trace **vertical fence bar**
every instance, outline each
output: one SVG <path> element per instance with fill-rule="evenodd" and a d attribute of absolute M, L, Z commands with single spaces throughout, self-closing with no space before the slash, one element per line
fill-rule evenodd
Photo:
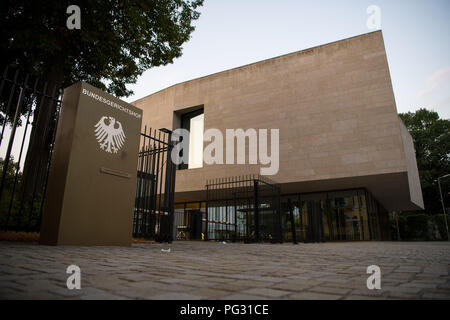
<path fill-rule="evenodd" d="M 3 72 L 2 79 L 0 86 L 0 97 L 1 97 L 3 92 L 4 86 L 7 80 L 7 75 L 9 66 L 7 65 L 4 70 Z"/>
<path fill-rule="evenodd" d="M 259 184 L 257 179 L 253 180 L 254 186 L 254 221 L 255 241 L 258 242 L 259 242 L 259 236 L 260 238 L 259 229 Z"/>
<path fill-rule="evenodd" d="M 21 218 L 24 207 L 25 201 L 25 186 L 27 186 L 29 181 L 30 175 L 30 174 L 26 176 L 24 181 L 23 182 L 24 187 L 22 187 L 21 200 L 20 208 L 18 214 L 19 218 L 20 216 Z M 43 88 L 43 92 L 42 90 L 39 94 L 41 95 L 40 104 L 39 104 L 42 109 L 43 107 L 47 90 L 48 84 L 49 83 L 45 82 Z M 36 108 L 35 108 L 33 116 L 33 123 L 37 123 L 37 117 L 39 117 L 39 113 L 36 113 Z M 31 141 L 35 140 L 33 138 L 36 134 L 33 129 L 31 134 L 30 141 Z"/>
<path fill-rule="evenodd" d="M 143 205 L 144 198 L 145 182 L 145 176 L 144 167 L 146 147 L 146 140 L 147 128 L 145 127 L 144 129 L 143 142 L 141 150 L 141 153 L 139 157 L 139 178 L 138 201 L 138 213 L 139 220 L 138 237 L 144 236 L 145 232 L 145 209 Z"/>
<path fill-rule="evenodd" d="M 295 244 L 299 243 L 297 241 L 295 226 L 295 221 L 294 214 L 290 198 L 288 198 L 288 208 L 290 215 L 291 226 L 292 238 L 292 242 Z"/>
<path fill-rule="evenodd" d="M 3 169 L 2 174 L 0 190 L 0 202 L 1 202 L 7 174 L 10 159 L 15 136 L 16 128 L 22 102 L 23 98 L 23 88 L 20 88 L 20 92 L 18 101 L 11 130 L 11 134 L 8 146 L 3 165 Z M 8 229 L 11 212 L 11 210 L 8 210 L 5 225 Z M 11 199 L 13 199 L 14 195 L 12 192 Z M 6 121 L 6 115 L 5 118 Z M 15 190 L 15 184 L 14 187 Z"/>
<path fill-rule="evenodd" d="M 153 130 L 152 143 L 154 144 L 151 146 L 152 150 L 152 179 L 153 184 L 152 195 L 152 200 L 151 209 L 152 217 L 151 221 L 152 225 L 152 233 L 154 234 L 156 230 L 156 223 L 157 219 L 156 212 L 157 197 L 158 175 L 158 165 L 157 156 L 156 139 L 155 141 L 156 134 L 156 130 Z"/>
<path fill-rule="evenodd" d="M 23 98 L 23 88 L 20 88 L 19 98 L 18 100 L 16 109 L 12 126 L 11 130 L 11 134 L 8 145 L 7 150 L 4 161 L 3 166 L 1 181 L 0 190 L 0 200 L 1 202 L 5 182 L 11 154 L 14 141 L 17 124 L 21 106 Z M 9 214 L 8 213 L 7 224 L 8 225 Z M 6 120 L 6 115 L 5 118 Z"/>
<path fill-rule="evenodd" d="M 151 226 L 152 218 L 151 213 L 149 209 L 149 203 L 152 184 L 152 176 L 150 175 L 151 159 L 150 149 L 146 142 L 144 142 L 144 146 L 145 152 L 142 159 L 145 163 L 144 166 L 143 179 L 145 176 L 145 184 L 143 190 L 142 210 L 143 210 L 145 217 L 144 223 L 146 227 L 145 233 L 149 236 L 153 235 L 152 234 L 152 230 Z M 147 137 L 144 138 L 147 139 Z"/>
<path fill-rule="evenodd" d="M 21 159 L 22 159 L 23 150 L 25 143 L 27 133 L 30 122 L 29 121 L 32 111 L 33 102 L 35 93 L 37 88 L 38 80 L 39 79 L 36 79 L 33 87 L 33 91 L 30 95 L 31 99 L 29 103 L 29 108 L 27 116 L 26 121 L 24 132 L 20 149 L 19 156 L 17 163 L 18 165 L 15 173 L 13 189 L 12 189 L 10 201 L 8 211 L 8 215 L 10 215 L 13 206 L 14 200 L 15 190 L 17 185 L 20 168 Z"/>
<path fill-rule="evenodd" d="M 170 243 L 173 239 L 174 229 L 174 215 L 175 217 L 174 208 L 174 201 L 175 179 L 175 168 L 171 155 L 173 147 L 172 142 L 172 132 L 170 132 L 168 136 L 168 145 L 167 150 L 168 166 L 170 166 L 169 186 L 167 191 L 169 199 L 169 215 L 170 213 L 169 229 Z M 202 225 L 202 213 L 200 217 L 201 221 L 200 226 Z M 201 211 L 201 202 L 200 204 L 200 213 Z"/>
<path fill-rule="evenodd" d="M 40 177 L 39 174 L 41 171 L 43 155 L 42 153 L 41 153 L 38 158 L 39 158 L 38 167 L 38 172 L 36 173 L 36 177 L 34 181 L 33 192 L 32 197 L 30 203 L 30 211 L 26 228 L 27 232 L 30 228 L 30 227 L 33 215 L 34 207 L 34 201 L 35 199 Z M 48 105 L 47 103 L 48 108 L 51 108 L 55 100 L 55 97 L 57 89 L 56 85 L 55 84 L 52 91 L 51 96 L 48 97 L 49 101 Z M 52 114 L 53 113 L 49 112 L 47 118 L 46 118 L 44 123 L 45 123 L 49 124 L 45 127 L 44 133 L 44 137 L 47 137 L 47 134 L 50 126 L 49 125 Z M 41 202 L 43 197 L 41 193 Z M 44 163 L 45 166 L 48 163 Z M 44 106 L 40 106 L 41 108 Z M 39 216 L 38 219 L 39 221 Z"/>
<path fill-rule="evenodd" d="M 48 179 L 50 171 L 50 167 L 52 159 L 53 154 L 57 128 L 58 127 L 60 111 L 62 99 L 62 95 L 63 93 L 61 88 L 58 89 L 59 92 L 58 97 L 54 97 L 57 99 L 53 102 L 56 103 L 56 114 L 55 125 L 52 137 L 51 144 L 47 166 L 46 175 L 45 177 L 44 188 L 39 212 L 37 229 L 40 229 L 40 225 L 41 221 L 45 198 L 46 198 L 46 195 L 48 183 Z"/>
<path fill-rule="evenodd" d="M 205 240 L 209 240 L 208 232 L 209 228 L 209 195 L 210 189 L 209 191 L 210 186 L 209 184 L 209 180 L 206 180 L 206 202 L 205 206 L 206 214 L 206 219 L 205 236 Z"/>
<path fill-rule="evenodd" d="M 33 87 L 28 86 L 31 76 L 16 69 L 12 79 L 8 79 L 9 66 L 6 66 L 3 72 L 0 85 L 0 97 L 4 94 L 5 87 L 9 90 L 5 102 L 4 120 L 1 131 L 0 140 L 0 145 L 2 144 L 6 129 L 6 124 L 10 124 L 11 130 L 2 170 L 2 176 L 0 182 L 0 202 L 5 202 L 3 206 L 2 229 L 20 231 L 39 231 L 43 204 L 45 197 L 49 168 L 53 150 L 55 134 L 60 112 L 60 104 L 63 93 L 59 84 L 54 84 L 51 92 L 47 93 L 48 83 L 41 81 L 37 78 L 33 78 Z M 37 121 L 46 120 L 43 136 L 45 149 L 39 151 L 39 155 L 37 159 L 37 169 L 26 175 L 22 180 L 21 175 L 22 169 L 21 164 L 25 149 L 30 150 L 30 144 L 36 134 L 35 130 L 32 131 L 32 136 L 28 138 L 29 126 L 34 127 Z M 7 169 L 11 166 L 11 157 L 14 152 L 16 141 L 19 147 L 17 165 L 13 163 L 14 167 L 12 171 Z M 17 128 L 19 124 L 23 113 L 25 122 L 22 139 L 17 139 Z M 51 111 L 44 119 L 37 112 L 38 105 L 42 111 L 49 107 Z M 6 201 L 5 194 L 6 184 L 11 197 Z M 10 117 L 11 108 L 14 103 L 16 106 L 14 114 Z M 39 91 L 37 86 L 42 84 L 43 90 Z M 28 215 L 23 215 L 24 211 L 29 211 Z M 27 191 L 31 193 L 30 197 L 26 196 Z M 33 123 L 29 121 L 33 115 Z M 53 134 L 49 134 L 54 126 Z M 25 168 L 29 162 L 25 162 Z M 6 86 L 6 82 L 11 83 Z M 28 147 L 26 144 L 28 139 Z"/>
<path fill-rule="evenodd" d="M 8 116 L 12 101 L 12 99 L 14 95 L 15 89 L 17 85 L 17 79 L 19 75 L 19 70 L 16 70 L 13 80 L 13 82 L 9 97 L 7 105 L 5 109 L 5 115 L 1 133 L 0 140 L 0 145 L 2 144 L 4 132 L 8 121 Z"/>

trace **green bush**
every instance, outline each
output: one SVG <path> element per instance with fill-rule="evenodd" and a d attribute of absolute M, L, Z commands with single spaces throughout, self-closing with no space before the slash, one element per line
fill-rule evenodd
<path fill-rule="evenodd" d="M 445 222 L 443 214 L 439 214 L 431 216 L 433 223 L 435 224 L 440 235 L 440 240 L 447 240 L 447 234 Z M 447 218 L 447 222 L 449 222 L 448 217 Z"/>
<path fill-rule="evenodd" d="M 406 230 L 406 238 L 412 240 L 429 240 L 428 229 L 428 225 L 429 217 L 425 214 L 418 214 L 416 215 L 411 215 L 406 217 L 406 223 L 407 227 Z"/>
<path fill-rule="evenodd" d="M 400 234 L 400 240 L 405 241 L 421 241 L 442 240 L 446 240 L 446 228 L 443 214 L 432 215 L 421 213 L 403 213 L 398 216 L 398 227 Z M 397 231 L 397 221 L 391 217 L 390 221 L 391 225 L 392 240 L 398 240 Z"/>

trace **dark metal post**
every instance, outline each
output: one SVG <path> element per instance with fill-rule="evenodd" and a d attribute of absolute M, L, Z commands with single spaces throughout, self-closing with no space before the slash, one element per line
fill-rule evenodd
<path fill-rule="evenodd" d="M 2 142 L 3 141 L 3 137 L 8 120 L 8 116 L 11 105 L 12 99 L 14 95 L 15 89 L 18 84 L 17 81 L 19 73 L 19 70 L 16 70 L 13 81 L 12 87 L 10 91 L 8 102 L 6 106 L 5 113 L 4 121 L 3 124 L 0 139 L 0 146 Z M 5 77 L 3 81 L 3 83 L 7 80 L 6 77 L 6 70 L 5 73 Z"/>
<path fill-rule="evenodd" d="M 14 140 L 17 123 L 19 117 L 21 104 L 23 99 L 23 88 L 20 88 L 20 92 L 18 101 L 16 109 L 12 126 L 11 130 L 11 134 L 6 153 L 3 165 L 3 169 L 0 188 L 0 202 L 2 197 L 2 196 L 8 168 Z M 6 114 L 5 116 L 5 123 L 6 121 Z M 6 226 L 9 222 L 7 221 Z M 9 220 L 9 216 L 8 219 L 6 219 Z"/>
<path fill-rule="evenodd" d="M 254 221 L 255 229 L 254 227 L 255 233 L 255 241 L 258 242 L 259 242 L 259 198 L 258 200 L 259 195 L 259 193 L 258 195 L 259 189 L 258 180 L 255 179 L 253 180 L 254 184 Z"/>
<path fill-rule="evenodd" d="M 206 213 L 206 222 L 205 220 L 206 225 L 205 230 L 205 234 L 204 238 L 207 242 L 208 238 L 208 234 L 209 230 L 208 231 L 209 225 L 209 191 L 209 183 L 207 180 L 206 191 L 206 209 L 205 207 Z"/>
<path fill-rule="evenodd" d="M 174 194 L 176 174 L 175 166 L 172 161 L 171 154 L 173 146 L 172 141 L 172 130 L 168 134 L 167 162 L 167 171 L 166 176 L 169 176 L 168 183 L 168 187 L 166 187 L 166 192 L 165 197 L 168 196 L 169 224 L 169 242 L 172 242 L 173 238 L 174 226 Z"/>
<path fill-rule="evenodd" d="M 238 228 L 237 230 L 238 223 L 237 218 L 238 220 L 237 211 L 236 194 L 236 192 L 232 192 L 234 204 L 234 238 L 233 242 L 235 242 L 238 236 Z M 233 176 L 233 181 L 232 188 L 235 189 L 236 187 L 236 180 Z"/>
<path fill-rule="evenodd" d="M 446 210 L 443 197 L 442 195 L 442 191 L 440 183 L 440 179 L 444 179 L 445 178 L 450 177 L 450 176 L 448 173 L 447 175 L 440 177 L 436 180 L 438 180 L 439 191 L 441 200 L 441 202 L 443 209 L 444 219 L 446 228 L 447 236 L 447 240 L 450 241 L 450 238 L 448 224 L 447 219 Z"/>
<path fill-rule="evenodd" d="M 295 244 L 299 243 L 297 242 L 295 226 L 295 222 L 294 215 L 290 198 L 288 198 L 288 206 L 290 214 L 291 227 L 292 235 L 292 242 Z"/>
<path fill-rule="evenodd" d="M 278 225 L 279 231 L 278 229 L 279 235 L 279 242 L 282 243 L 284 242 L 283 237 L 282 224 L 281 201 L 281 197 L 280 192 L 281 194 L 279 187 L 276 188 L 277 202 L 277 207 Z"/>
<path fill-rule="evenodd" d="M 53 97 L 56 99 L 55 102 L 57 106 L 56 117 L 55 121 L 56 120 L 52 138 L 52 142 L 50 150 L 49 157 L 47 165 L 47 169 L 45 179 L 43 195 L 42 197 L 38 223 L 39 223 L 39 228 L 38 228 L 40 231 L 40 225 L 43 212 L 44 205 L 45 199 L 47 193 L 48 181 L 50 170 L 50 166 L 52 159 L 54 149 L 54 145 L 56 137 L 56 133 L 59 121 L 59 119 L 61 104 L 62 100 L 58 100 L 58 97 Z M 60 89 L 58 91 L 58 96 L 62 98 L 63 91 L 64 90 Z M 27 122 L 28 123 L 29 116 L 28 115 Z M 24 140 L 25 138 L 25 133 L 24 135 Z"/>

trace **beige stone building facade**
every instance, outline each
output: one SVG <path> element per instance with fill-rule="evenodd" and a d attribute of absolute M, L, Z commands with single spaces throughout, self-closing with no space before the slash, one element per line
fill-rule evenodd
<path fill-rule="evenodd" d="M 315 231 L 310 226 L 315 213 L 307 208 L 313 200 L 322 216 L 319 221 L 322 237 L 331 240 L 351 239 L 355 240 L 388 239 L 386 211 L 422 209 L 424 207 L 412 138 L 398 116 L 382 33 L 377 31 L 258 62 L 178 84 L 138 100 L 132 103 L 143 110 L 143 125 L 154 128 L 168 128 L 172 130 L 183 126 L 184 116 L 192 113 L 203 114 L 203 129 L 217 128 L 225 134 L 225 129 L 279 129 L 279 169 L 277 174 L 268 178 L 278 183 L 283 197 L 291 197 L 300 237 L 310 237 Z M 206 200 L 205 187 L 207 180 L 222 178 L 259 174 L 261 165 L 216 164 L 208 165 L 204 164 L 200 167 L 176 171 L 175 202 L 184 204 L 183 211 L 193 206 L 188 203 L 199 202 L 199 210 L 203 212 L 203 232 L 211 232 L 208 223 L 212 219 L 202 203 Z M 376 204 L 378 212 L 371 219 L 369 212 L 369 196 Z M 364 230 L 364 224 L 372 219 L 378 224 L 378 230 Z M 226 213 L 222 220 L 237 224 L 237 218 L 229 218 Z M 310 200 L 313 194 L 322 195 Z"/>

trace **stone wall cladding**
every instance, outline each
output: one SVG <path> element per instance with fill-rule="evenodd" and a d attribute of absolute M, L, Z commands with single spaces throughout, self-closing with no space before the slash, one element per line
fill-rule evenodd
<path fill-rule="evenodd" d="M 269 178 L 282 183 L 404 172 L 408 171 L 382 34 L 378 31 L 274 58 L 175 85 L 136 101 L 132 104 L 144 110 L 143 124 L 155 128 L 172 127 L 174 111 L 204 104 L 205 116 L 205 129 L 218 128 L 224 132 L 228 128 L 280 128 L 280 169 L 277 175 Z M 204 189 L 206 179 L 259 173 L 259 165 L 221 165 L 177 172 L 176 191 L 180 192 Z"/>

